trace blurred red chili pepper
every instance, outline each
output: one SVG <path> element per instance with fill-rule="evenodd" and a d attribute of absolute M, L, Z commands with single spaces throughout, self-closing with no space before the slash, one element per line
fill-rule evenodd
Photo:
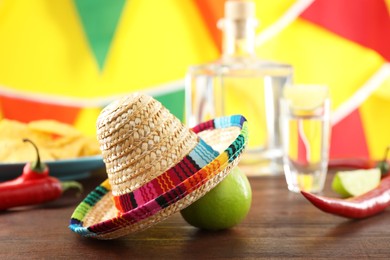
<path fill-rule="evenodd" d="M 360 169 L 369 169 L 377 167 L 381 170 L 382 178 L 390 173 L 390 163 L 387 159 L 390 150 L 390 146 L 386 148 L 384 156 L 382 160 L 381 161 L 377 161 L 363 158 L 338 158 L 332 159 L 329 161 L 328 168 L 331 169 L 347 168 Z"/>
<path fill-rule="evenodd" d="M 57 178 L 49 176 L 49 170 L 46 164 L 41 162 L 38 149 L 34 143 L 27 139 L 23 139 L 24 142 L 30 142 L 35 148 L 37 155 L 37 160 L 32 163 L 27 163 L 23 169 L 23 174 L 16 179 L 0 183 L 0 210 L 21 206 L 34 205 L 54 200 L 60 197 L 64 191 L 70 188 L 76 188 L 82 191 L 82 185 L 74 181 L 64 182 L 60 182 Z"/>
<path fill-rule="evenodd" d="M 387 177 L 383 178 L 378 187 L 362 195 L 348 199 L 331 198 L 323 196 L 316 195 L 302 191 L 301 192 L 305 198 L 309 200 L 312 204 L 321 210 L 325 212 L 344 217 L 348 218 L 357 219 L 369 217 L 374 215 L 385 210 L 390 204 L 390 176 L 385 176 Z"/>
<path fill-rule="evenodd" d="M 368 169 L 373 168 L 376 166 L 377 162 L 375 161 L 363 158 L 333 158 L 335 159 L 330 159 L 328 166 L 329 169 L 347 168 L 358 169 Z"/>

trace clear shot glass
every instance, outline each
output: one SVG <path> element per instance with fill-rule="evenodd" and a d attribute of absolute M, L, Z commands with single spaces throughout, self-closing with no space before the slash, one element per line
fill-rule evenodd
<path fill-rule="evenodd" d="M 330 134 L 331 134 L 330 119 L 330 106 L 329 91 L 327 87 L 322 85 L 298 85 L 286 87 L 280 100 L 280 128 L 283 156 L 283 167 L 289 191 L 297 192 L 304 191 L 315 193 L 319 193 L 323 190 L 326 177 L 329 158 Z"/>

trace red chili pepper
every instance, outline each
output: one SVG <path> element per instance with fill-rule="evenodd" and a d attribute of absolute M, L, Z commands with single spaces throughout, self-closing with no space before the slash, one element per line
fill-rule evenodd
<path fill-rule="evenodd" d="M 37 160 L 32 163 L 28 163 L 24 166 L 22 175 L 15 179 L 1 183 L 0 184 L 0 210 L 21 206 L 34 205 L 54 200 L 60 197 L 64 191 L 70 188 L 76 188 L 82 191 L 82 185 L 74 181 L 64 182 L 60 182 L 57 178 L 49 176 L 49 170 L 46 164 L 41 162 L 38 149 L 34 143 L 27 139 L 23 139 L 24 142 L 30 142 L 35 148 L 37 155 Z"/>
<path fill-rule="evenodd" d="M 372 160 L 363 158 L 338 158 L 332 159 L 329 161 L 328 168 L 331 169 L 343 168 L 364 169 L 378 168 L 381 170 L 382 178 L 390 173 L 390 163 L 387 159 L 390 150 L 390 146 L 388 147 L 387 147 L 384 155 L 383 160 L 379 161 L 380 162 Z"/>
<path fill-rule="evenodd" d="M 307 192 L 301 191 L 304 197 L 309 200 L 312 204 L 321 210 L 325 212 L 344 217 L 348 218 L 357 219 L 369 217 L 374 215 L 385 210 L 390 204 L 390 176 L 386 176 L 388 177 L 383 178 L 378 187 L 362 195 L 348 199 L 331 198 L 323 196 L 315 195 Z"/>
<path fill-rule="evenodd" d="M 368 169 L 373 168 L 376 166 L 377 162 L 375 161 L 363 158 L 334 158 L 329 161 L 328 168 L 331 169 L 343 168 L 362 169 Z"/>

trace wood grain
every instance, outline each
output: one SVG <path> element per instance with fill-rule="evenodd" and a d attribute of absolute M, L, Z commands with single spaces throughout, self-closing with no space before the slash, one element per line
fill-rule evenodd
<path fill-rule="evenodd" d="M 91 259 L 110 259 L 121 258 L 134 259 L 147 258 L 166 259 L 241 258 L 245 259 L 264 258 L 268 259 L 293 258 L 390 258 L 390 210 L 368 219 L 353 221 L 324 213 L 313 206 L 300 195 L 287 191 L 284 176 L 271 176 L 269 177 L 251 177 L 250 181 L 253 189 L 253 199 L 251 211 L 243 223 L 230 230 L 218 232 L 208 232 L 199 230 L 190 226 L 177 214 L 147 230 L 112 241 L 101 241 L 83 238 L 73 233 L 67 228 L 70 216 L 75 207 L 84 196 L 77 198 L 71 193 L 67 193 L 58 201 L 39 207 L 0 212 L 0 259 Z M 103 181 L 105 174 L 97 173 L 83 182 L 87 192 Z M 328 189 L 324 194 L 335 196 Z M 327 188 L 331 176 L 329 174 Z"/>

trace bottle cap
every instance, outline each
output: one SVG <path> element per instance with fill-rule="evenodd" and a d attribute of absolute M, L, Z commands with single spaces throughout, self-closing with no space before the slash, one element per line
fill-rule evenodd
<path fill-rule="evenodd" d="M 225 19 L 239 20 L 243 19 L 254 18 L 255 16 L 255 4 L 253 1 L 243 0 L 229 0 L 225 2 Z"/>

